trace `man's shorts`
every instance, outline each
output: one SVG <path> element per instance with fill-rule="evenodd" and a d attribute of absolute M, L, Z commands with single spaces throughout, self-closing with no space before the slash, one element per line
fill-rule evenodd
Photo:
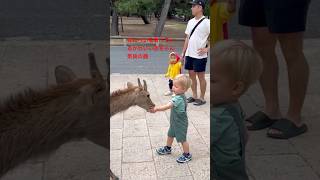
<path fill-rule="evenodd" d="M 287 33 L 300 32 L 305 31 L 307 18 L 308 7 L 310 3 L 310 0 L 240 0 L 239 19 L 239 24 L 246 26 L 255 27 L 268 27 L 271 33 Z"/>
<path fill-rule="evenodd" d="M 187 56 L 185 58 L 185 69 L 188 70 L 194 70 L 196 72 L 204 72 L 206 69 L 207 58 L 199 59 L 194 58 Z"/>

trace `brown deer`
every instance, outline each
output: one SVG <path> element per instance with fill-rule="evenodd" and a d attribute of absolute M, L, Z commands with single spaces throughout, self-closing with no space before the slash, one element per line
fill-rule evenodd
<path fill-rule="evenodd" d="M 109 94 L 109 87 L 107 88 L 106 82 L 97 67 L 94 54 L 89 52 L 89 58 L 91 79 L 80 79 L 68 68 L 64 66 L 59 66 L 55 68 L 55 73 L 57 85 L 44 90 L 35 91 L 30 89 L 12 96 L 0 104 L 0 178 L 10 170 L 25 161 L 36 156 L 52 152 L 64 143 L 78 139 L 85 138 L 109 150 L 109 140 L 110 126 L 108 118 L 108 111 L 110 106 L 108 102 Z M 118 178 L 109 170 L 106 174 L 114 179 Z M 106 74 L 108 79 L 109 73 Z"/>
<path fill-rule="evenodd" d="M 148 111 L 155 106 L 155 105 L 150 98 L 150 94 L 147 90 L 147 84 L 145 80 L 143 80 L 144 84 L 142 87 L 142 85 L 139 78 L 138 79 L 138 86 L 134 86 L 132 83 L 128 82 L 127 84 L 127 88 L 118 90 L 113 92 L 112 91 L 110 102 L 110 111 L 111 116 L 122 111 L 126 110 L 132 106 L 136 105 Z"/>

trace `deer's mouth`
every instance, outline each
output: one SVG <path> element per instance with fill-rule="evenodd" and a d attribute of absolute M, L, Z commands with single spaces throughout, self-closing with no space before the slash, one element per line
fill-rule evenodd
<path fill-rule="evenodd" d="M 152 106 L 151 104 L 147 110 L 147 112 L 151 112 L 149 111 L 155 107 L 154 103 Z"/>

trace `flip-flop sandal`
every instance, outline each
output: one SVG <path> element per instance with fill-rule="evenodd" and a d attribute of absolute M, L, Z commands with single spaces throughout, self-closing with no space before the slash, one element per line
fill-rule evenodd
<path fill-rule="evenodd" d="M 270 128 L 267 133 L 267 136 L 278 139 L 288 139 L 294 137 L 295 137 L 306 132 L 307 132 L 308 128 L 307 128 L 306 124 L 304 124 L 300 127 L 298 127 L 291 121 L 287 119 L 281 119 L 273 124 Z M 271 128 L 272 129 L 277 130 L 281 132 L 282 133 L 270 133 Z"/>
<path fill-rule="evenodd" d="M 196 101 L 197 100 L 192 97 L 188 97 L 190 98 L 187 98 L 187 103 L 191 103 Z"/>
<path fill-rule="evenodd" d="M 279 120 L 277 119 L 272 119 L 267 116 L 264 112 L 260 111 L 257 112 L 245 120 L 246 121 L 250 123 L 251 124 L 247 126 L 247 129 L 252 131 L 255 130 L 261 130 L 271 126 L 271 125 L 277 121 Z"/>
<path fill-rule="evenodd" d="M 193 102 L 193 105 L 198 106 L 200 106 L 206 103 L 206 101 L 199 99 L 198 98 L 195 102 L 194 104 Z"/>

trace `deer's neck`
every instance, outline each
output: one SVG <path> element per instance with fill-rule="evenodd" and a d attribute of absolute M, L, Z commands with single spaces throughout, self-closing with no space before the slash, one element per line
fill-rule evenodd
<path fill-rule="evenodd" d="M 130 92 L 126 93 L 116 97 L 112 97 L 111 95 L 110 102 L 110 108 L 111 116 L 113 116 L 113 115 L 126 110 L 132 106 L 136 105 L 135 102 L 135 93 L 133 92 Z"/>

